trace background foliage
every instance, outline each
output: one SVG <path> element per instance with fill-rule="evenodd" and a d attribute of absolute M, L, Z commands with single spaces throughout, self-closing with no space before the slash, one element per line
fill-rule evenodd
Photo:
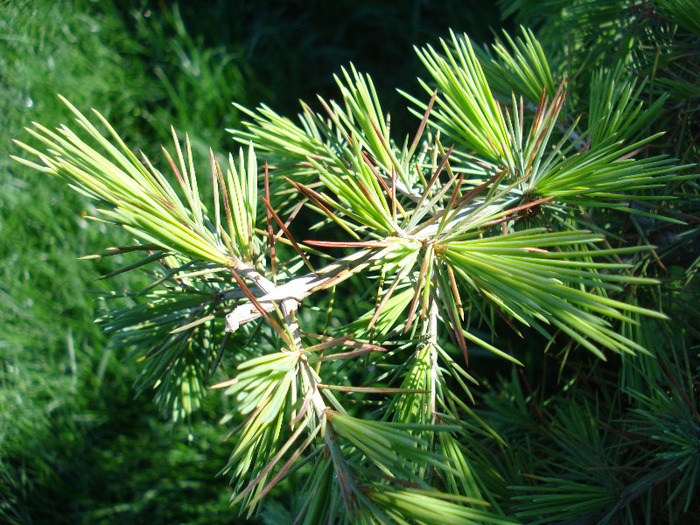
<path fill-rule="evenodd" d="M 110 263 L 75 263 L 75 254 L 98 252 L 104 245 L 99 228 L 88 228 L 71 210 L 91 208 L 81 200 L 67 195 L 57 182 L 29 177 L 16 166 L 2 165 L 2 292 L 8 306 L 3 312 L 2 431 L 2 512 L 17 523 L 66 517 L 67 521 L 229 521 L 235 519 L 225 504 L 224 481 L 211 481 L 228 454 L 217 427 L 206 423 L 226 410 L 226 400 L 208 395 L 203 412 L 184 426 L 160 423 L 148 394 L 132 402 L 129 386 L 139 365 L 115 363 L 120 357 L 90 323 L 96 309 L 83 290 L 108 286 L 94 279 L 114 268 Z M 407 48 L 446 34 L 447 24 L 478 39 L 486 24 L 455 2 L 436 7 L 418 2 L 303 4 L 270 2 L 224 9 L 224 2 L 181 6 L 180 10 L 134 3 L 129 10 L 83 3 L 50 5 L 29 2 L 4 4 L 3 71 L 8 71 L 4 143 L 37 112 L 44 123 L 67 120 L 53 93 L 59 90 L 80 108 L 98 107 L 130 144 L 137 144 L 149 154 L 165 141 L 168 122 L 190 133 L 195 151 L 230 149 L 221 128 L 237 126 L 239 116 L 229 100 L 249 106 L 263 100 L 285 115 L 297 110 L 295 100 L 333 92 L 330 73 L 348 59 L 373 75 L 399 129 L 410 123 L 387 88 L 415 89 Z M 587 221 L 630 242 L 657 244 L 658 250 L 633 261 L 639 273 L 660 278 L 662 284 L 628 300 L 667 312 L 670 321 L 647 319 L 624 335 L 648 348 L 656 358 L 611 358 L 605 364 L 578 350 L 551 346 L 532 330 L 519 341 L 496 319 L 499 344 L 527 366 L 521 369 L 472 352 L 473 374 L 481 381 L 476 411 L 503 440 L 474 433 L 470 459 L 506 512 L 528 522 L 694 522 L 698 472 L 697 223 L 697 186 L 690 179 L 662 189 L 676 196 L 670 203 L 647 200 L 641 212 L 670 213 L 687 225 L 669 224 L 647 215 L 596 214 Z M 507 62 L 510 41 L 491 49 L 492 67 L 485 72 L 498 97 L 508 103 L 512 90 L 536 105 L 542 85 L 554 97 L 557 83 L 567 75 L 571 103 L 561 120 L 568 123 L 579 116 L 593 125 L 606 113 L 619 113 L 618 129 L 632 139 L 667 131 L 641 158 L 667 152 L 687 163 L 698 161 L 697 29 L 688 2 L 551 2 L 501 2 L 502 11 L 534 30 L 553 69 L 528 75 L 527 62 Z M 644 102 L 646 128 L 629 127 L 638 101 Z M 267 510 L 271 523 L 284 518 L 284 504 Z M 609 87 L 601 79 L 617 67 L 621 74 Z M 109 287 L 135 285 L 120 275 Z M 603 141 L 611 129 L 597 129 L 593 139 Z M 509 31 L 527 42 L 530 34 Z M 487 51 L 479 51 L 483 62 L 489 64 Z M 348 320 L 362 312 L 347 311 Z"/>

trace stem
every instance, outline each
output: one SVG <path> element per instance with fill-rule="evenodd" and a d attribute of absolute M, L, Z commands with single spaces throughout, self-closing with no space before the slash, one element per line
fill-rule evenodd
<path fill-rule="evenodd" d="M 302 376 L 302 381 L 307 394 L 311 396 L 311 402 L 318 420 L 321 421 L 325 416 L 326 412 L 330 409 L 323 399 L 318 388 L 319 383 L 314 376 L 314 374 L 305 356 L 302 354 L 301 362 Z"/>
<path fill-rule="evenodd" d="M 435 424 L 436 412 L 436 395 L 438 362 L 437 343 L 438 317 L 438 306 L 434 297 L 430 304 L 428 329 L 429 331 L 430 357 L 431 368 L 430 375 L 430 411 L 431 423 Z"/>
<path fill-rule="evenodd" d="M 298 308 L 299 303 L 314 292 L 328 288 L 351 276 L 355 272 L 366 268 L 371 262 L 380 258 L 384 255 L 387 249 L 377 250 L 364 249 L 337 260 L 315 273 L 310 273 L 278 286 L 267 279 L 251 267 L 244 265 L 236 270 L 255 283 L 261 294 L 258 300 L 262 307 L 269 312 L 273 311 L 276 304 L 280 304 L 285 318 Z M 254 305 L 247 303 L 238 306 L 226 316 L 226 332 L 234 332 L 243 324 L 258 318 L 262 315 Z M 232 290 L 224 294 L 224 301 L 244 297 L 243 293 L 239 290 Z"/>

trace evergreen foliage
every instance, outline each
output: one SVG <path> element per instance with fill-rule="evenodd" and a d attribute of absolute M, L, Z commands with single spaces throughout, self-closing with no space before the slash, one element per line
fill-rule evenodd
<path fill-rule="evenodd" d="M 233 485 L 232 501 L 249 518 L 259 511 L 269 523 L 692 523 L 698 516 L 699 437 L 697 315 L 697 55 L 699 7 L 691 2 L 546 2 L 500 2 L 524 27 L 483 49 L 461 33 L 415 50 L 424 68 L 421 94 L 404 94 L 417 131 L 405 137 L 392 127 L 371 77 L 350 66 L 335 77 L 340 98 L 319 97 L 316 107 L 304 102 L 295 121 L 266 106 L 235 105 L 247 122 L 229 131 L 241 148 L 225 157 L 173 132 L 173 144 L 160 163 L 134 151 L 98 111 L 88 116 L 66 100 L 73 121 L 52 130 L 34 122 L 16 160 L 46 175 L 61 178 L 92 202 L 94 219 L 126 230 L 115 245 L 89 259 L 123 258 L 124 263 L 110 273 L 124 289 L 104 293 L 100 323 L 112 336 L 110 348 L 129 348 L 142 366 L 136 390 L 153 391 L 160 411 L 174 421 L 190 419 L 208 397 L 224 395 L 227 407 L 220 415 L 233 449 L 221 472 Z"/>

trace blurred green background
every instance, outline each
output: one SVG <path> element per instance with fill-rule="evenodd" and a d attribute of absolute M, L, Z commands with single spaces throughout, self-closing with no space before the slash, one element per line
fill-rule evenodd
<path fill-rule="evenodd" d="M 9 159 L 8 154 L 19 154 L 11 139 L 30 140 L 24 127 L 34 119 L 50 127 L 69 121 L 68 112 L 55 95 L 60 92 L 81 110 L 98 109 L 132 147 L 157 158 L 160 144 L 169 142 L 169 125 L 189 134 L 197 151 L 233 149 L 225 128 L 239 125 L 232 100 L 252 107 L 263 101 L 287 116 L 296 113 L 299 99 L 314 102 L 316 92 L 330 98 L 335 94 L 332 75 L 350 62 L 373 76 L 394 125 L 407 132 L 417 123 L 400 107 L 396 87 L 415 92 L 420 66 L 411 46 L 435 41 L 451 29 L 469 34 L 475 41 L 488 41 L 502 23 L 492 2 L 448 0 L 259 1 L 223 0 L 191 2 L 7 0 L 0 2 L 0 409 L 0 523 L 243 523 L 228 505 L 227 479 L 215 477 L 230 451 L 216 422 L 223 412 L 220 396 L 211 396 L 195 420 L 174 425 L 163 421 L 147 396 L 135 399 L 131 388 L 139 363 L 124 361 L 125 352 L 111 351 L 93 320 L 100 305 L 89 291 L 127 287 L 126 278 L 99 281 L 97 277 L 113 269 L 112 262 L 80 262 L 76 258 L 119 242 L 118 233 L 81 218 L 81 212 L 91 213 L 88 204 L 56 180 L 44 178 Z M 274 524 L 274 515 L 260 518 Z"/>

